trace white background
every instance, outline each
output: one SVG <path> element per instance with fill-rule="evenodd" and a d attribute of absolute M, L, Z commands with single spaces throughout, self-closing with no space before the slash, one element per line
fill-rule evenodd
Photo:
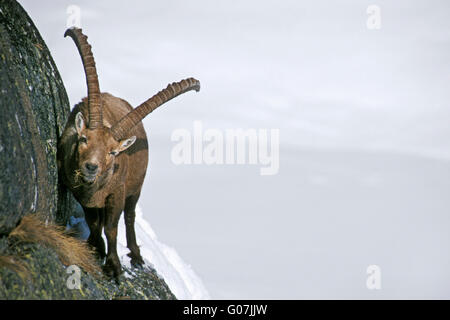
<path fill-rule="evenodd" d="M 450 298 L 450 89 L 450 26 L 448 1 L 322 1 L 79 1 L 21 0 L 49 47 L 64 81 L 72 106 L 87 94 L 82 65 L 73 41 L 63 38 L 69 4 L 81 7 L 81 25 L 93 47 L 102 90 L 123 98 L 136 106 L 170 83 L 193 75 L 202 82 L 200 93 L 188 93 L 160 108 L 144 120 L 150 143 L 150 165 L 139 204 L 161 241 L 175 248 L 203 280 L 213 298 L 362 298 Z M 171 162 L 171 133 L 178 128 L 192 129 L 193 120 L 201 120 L 205 128 L 280 128 L 280 172 L 274 176 L 259 176 L 259 166 L 175 165 Z M 371 291 L 366 288 L 366 267 L 373 264 L 380 265 L 382 274 L 382 290 Z M 366 26 L 368 5 L 381 7 L 381 30 L 369 30 Z"/>

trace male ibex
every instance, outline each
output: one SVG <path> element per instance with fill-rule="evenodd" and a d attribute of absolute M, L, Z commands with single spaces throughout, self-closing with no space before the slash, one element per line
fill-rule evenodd
<path fill-rule="evenodd" d="M 117 229 L 120 216 L 123 210 L 125 215 L 127 246 L 130 250 L 131 264 L 142 265 L 143 261 L 136 240 L 134 227 L 135 215 L 135 207 L 139 198 L 147 167 L 148 157 L 148 147 L 147 138 L 141 120 L 152 111 L 172 98 L 191 90 L 199 91 L 200 87 L 199 81 L 189 78 L 170 85 L 134 109 L 125 100 L 100 92 L 96 68 L 90 45 L 80 29 L 72 28 L 66 31 L 65 36 L 70 36 L 75 42 L 83 62 L 88 90 L 88 96 L 75 106 L 71 113 L 59 143 L 58 160 L 62 179 L 83 207 L 90 232 L 88 243 L 92 245 L 102 259 L 106 256 L 104 270 L 106 274 L 117 278 L 122 271 L 116 248 Z M 104 228 L 109 250 L 105 255 L 105 245 L 101 235 Z"/>

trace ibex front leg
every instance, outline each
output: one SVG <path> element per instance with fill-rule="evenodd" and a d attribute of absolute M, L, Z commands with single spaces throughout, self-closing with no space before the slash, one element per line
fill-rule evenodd
<path fill-rule="evenodd" d="M 123 209 L 124 204 L 124 200 L 123 193 L 115 194 L 111 195 L 106 198 L 105 227 L 105 234 L 107 238 L 108 248 L 104 270 L 106 274 L 117 279 L 121 273 L 121 267 L 117 252 L 117 236 L 118 224 L 121 213 Z"/>
<path fill-rule="evenodd" d="M 124 213 L 126 230 L 127 246 L 130 250 L 130 252 L 128 255 L 131 259 L 131 264 L 136 267 L 144 266 L 144 262 L 141 256 L 139 247 L 136 242 L 135 225 L 135 210 L 137 202 L 139 198 L 139 194 L 126 197 Z"/>
<path fill-rule="evenodd" d="M 103 209 L 95 208 L 89 208 L 83 207 L 85 214 L 85 219 L 88 225 L 90 230 L 90 234 L 88 239 L 88 243 L 96 250 L 98 257 L 102 260 L 106 257 L 105 248 L 105 244 L 103 239 L 101 235 L 103 228 Z"/>

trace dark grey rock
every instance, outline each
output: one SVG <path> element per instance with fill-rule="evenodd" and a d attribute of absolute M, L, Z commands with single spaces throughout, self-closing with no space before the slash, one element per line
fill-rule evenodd
<path fill-rule="evenodd" d="M 70 110 L 67 94 L 55 64 L 45 43 L 28 15 L 16 1 L 0 0 L 0 169 L 0 234 L 8 234 L 10 230 L 16 226 L 22 216 L 28 213 L 39 212 L 50 219 L 65 223 L 68 218 L 67 213 L 72 210 L 73 200 L 64 188 L 58 184 L 56 153 L 57 140 L 63 129 Z"/>
<path fill-rule="evenodd" d="M 71 290 L 67 285 L 67 267 L 63 265 L 54 250 L 37 243 L 18 243 L 8 238 L 8 234 L 17 226 L 23 216 L 36 212 L 46 219 L 77 231 L 79 238 L 84 239 L 87 232 L 83 214 L 72 196 L 58 180 L 57 157 L 57 143 L 65 125 L 70 109 L 66 92 L 59 73 L 47 47 L 29 16 L 15 0 L 0 0 L 0 299 L 175 299 L 164 281 L 158 277 L 155 271 L 148 267 L 140 269 L 126 269 L 118 284 L 101 276 L 96 277 L 83 272 L 81 276 L 81 288 Z M 13 265 L 6 263 L 11 258 L 15 261 Z"/>

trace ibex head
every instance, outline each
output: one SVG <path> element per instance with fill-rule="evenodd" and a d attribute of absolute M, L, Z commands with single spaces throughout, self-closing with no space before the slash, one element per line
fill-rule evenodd
<path fill-rule="evenodd" d="M 200 82 L 192 77 L 169 85 L 164 89 L 134 109 L 110 127 L 104 126 L 102 112 L 103 102 L 101 96 L 95 62 L 92 54 L 91 47 L 87 41 L 87 37 L 83 35 L 81 29 L 71 28 L 66 31 L 65 36 L 70 36 L 74 41 L 81 56 L 85 71 L 88 90 L 88 119 L 80 111 L 75 118 L 75 126 L 78 137 L 78 143 L 76 153 L 78 161 L 76 170 L 84 182 L 89 184 L 93 183 L 100 177 L 112 170 L 115 159 L 121 152 L 132 146 L 136 140 L 136 136 L 130 136 L 129 132 L 146 116 L 155 109 L 171 99 L 190 90 L 200 91 Z"/>
<path fill-rule="evenodd" d="M 115 157 L 121 152 L 127 149 L 136 141 L 136 137 L 132 136 L 118 141 L 114 137 L 110 129 L 105 127 L 92 129 L 87 127 L 87 123 L 80 111 L 76 116 L 75 122 L 78 138 L 77 153 L 79 173 L 82 179 L 86 183 L 94 183 L 98 176 L 100 176 L 113 168 Z"/>

